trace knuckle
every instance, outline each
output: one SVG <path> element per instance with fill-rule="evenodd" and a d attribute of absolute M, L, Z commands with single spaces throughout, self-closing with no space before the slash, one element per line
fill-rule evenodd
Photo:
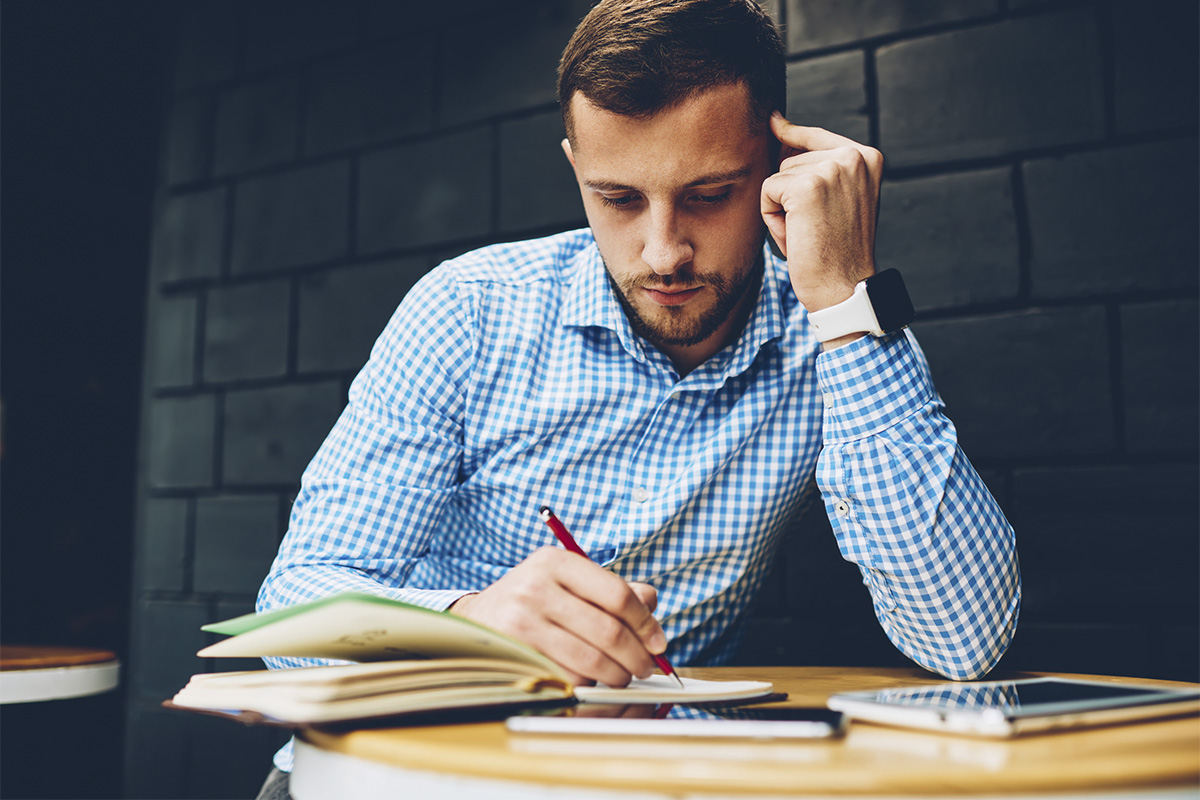
<path fill-rule="evenodd" d="M 606 651 L 610 651 L 616 649 L 623 641 L 625 629 L 621 623 L 611 618 L 602 621 L 597 628 L 594 637 L 597 644 Z"/>
<path fill-rule="evenodd" d="M 525 560 L 529 562 L 542 565 L 555 562 L 556 558 L 557 549 L 547 545 L 538 548 Z"/>
<path fill-rule="evenodd" d="M 611 672 L 611 661 L 600 652 L 593 649 L 589 652 L 580 658 L 579 666 L 582 668 L 583 672 L 590 676 L 604 678 L 605 674 Z"/>

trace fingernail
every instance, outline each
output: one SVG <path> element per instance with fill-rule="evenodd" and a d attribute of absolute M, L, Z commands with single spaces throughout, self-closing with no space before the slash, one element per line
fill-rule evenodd
<path fill-rule="evenodd" d="M 783 116 L 781 112 L 777 109 L 773 111 L 771 117 L 776 118 L 783 119 Z"/>
<path fill-rule="evenodd" d="M 666 648 L 666 641 L 665 636 L 660 630 L 651 635 L 647 643 L 647 648 L 650 653 L 657 655 L 663 653 Z"/>

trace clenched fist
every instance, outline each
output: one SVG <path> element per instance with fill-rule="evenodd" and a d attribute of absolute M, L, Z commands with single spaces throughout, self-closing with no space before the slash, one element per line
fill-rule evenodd
<path fill-rule="evenodd" d="M 856 283 L 874 274 L 874 242 L 884 158 L 878 150 L 822 129 L 793 125 L 776 112 L 770 120 L 772 132 L 782 144 L 780 170 L 762 183 L 761 212 L 770 233 L 787 260 L 791 282 L 799 300 L 812 313 L 850 298 Z M 858 337 L 860 333 L 825 344 L 834 347 Z"/>

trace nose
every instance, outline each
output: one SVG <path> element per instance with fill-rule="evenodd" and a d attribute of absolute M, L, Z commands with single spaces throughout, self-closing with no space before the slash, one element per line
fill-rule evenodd
<path fill-rule="evenodd" d="M 690 262 L 693 256 L 693 249 L 673 208 L 667 207 L 652 208 L 647 215 L 647 228 L 644 234 L 642 257 L 645 263 L 658 275 L 669 275 Z"/>

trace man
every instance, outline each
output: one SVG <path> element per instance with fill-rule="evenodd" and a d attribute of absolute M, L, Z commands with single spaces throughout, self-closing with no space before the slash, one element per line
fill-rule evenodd
<path fill-rule="evenodd" d="M 785 98 L 783 47 L 772 24 L 753 0 L 603 0 L 578 27 L 559 63 L 559 96 L 568 137 L 562 145 L 579 182 L 590 229 L 471 252 L 432 271 L 405 298 L 352 387 L 348 407 L 305 473 L 288 532 L 260 595 L 260 611 L 341 591 L 367 591 L 459 614 L 525 640 L 565 667 L 579 681 L 622 685 L 653 670 L 652 654 L 665 653 L 677 664 L 721 663 L 730 656 L 787 520 L 815 496 L 814 473 L 843 556 L 860 566 L 882 627 L 899 649 L 926 668 L 959 680 L 982 675 L 1001 657 L 1015 627 L 1020 593 L 1013 532 L 960 449 L 932 386 L 922 355 L 906 333 L 903 288 L 874 279 L 873 244 L 883 158 L 876 151 L 823 130 L 794 126 L 777 113 Z M 544 503 L 556 511 L 599 565 L 558 548 L 536 513 Z M 272 666 L 296 666 L 299 659 L 271 659 Z M 767 233 L 787 260 L 771 254 Z M 286 749 L 276 765 L 291 768 Z"/>

